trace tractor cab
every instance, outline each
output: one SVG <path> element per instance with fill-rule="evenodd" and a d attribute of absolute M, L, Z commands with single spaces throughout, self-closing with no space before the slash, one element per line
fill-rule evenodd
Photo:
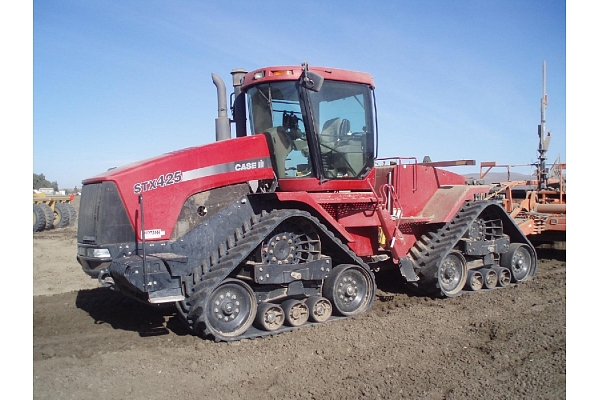
<path fill-rule="evenodd" d="M 376 133 L 373 90 L 374 84 L 370 74 L 314 67 L 309 71 L 306 63 L 302 67 L 273 67 L 259 70 L 246 74 L 242 88 L 247 97 L 251 134 L 265 134 L 271 151 L 273 167 L 279 181 L 294 180 L 297 185 L 304 179 L 308 185 L 334 180 L 362 180 L 374 166 Z"/>

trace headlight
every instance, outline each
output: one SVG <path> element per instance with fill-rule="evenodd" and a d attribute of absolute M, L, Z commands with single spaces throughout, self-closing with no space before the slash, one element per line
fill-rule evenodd
<path fill-rule="evenodd" d="M 91 248 L 79 247 L 78 249 L 78 253 L 80 256 L 84 256 L 94 258 L 110 258 L 110 253 L 108 249 L 96 248 Z"/>
<path fill-rule="evenodd" d="M 110 253 L 108 249 L 104 249 L 88 248 L 87 252 L 89 257 L 102 258 L 110 258 Z"/>

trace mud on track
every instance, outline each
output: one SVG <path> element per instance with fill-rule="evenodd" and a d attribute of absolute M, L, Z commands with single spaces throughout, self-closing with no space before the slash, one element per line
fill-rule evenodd
<path fill-rule="evenodd" d="M 33 398 L 38 399 L 251 399 L 260 398 L 305 399 L 415 399 L 457 399 L 470 398 L 503 399 L 566 399 L 566 261 L 564 252 L 542 253 L 536 279 L 511 288 L 461 296 L 453 299 L 435 300 L 415 295 L 397 283 L 396 276 L 378 276 L 378 296 L 371 312 L 356 318 L 298 330 L 274 337 L 230 343 L 217 343 L 190 336 L 178 320 L 172 308 L 152 308 L 133 302 L 112 291 L 102 288 L 83 274 L 75 260 L 76 245 L 74 229 L 34 233 L 33 362 Z"/>

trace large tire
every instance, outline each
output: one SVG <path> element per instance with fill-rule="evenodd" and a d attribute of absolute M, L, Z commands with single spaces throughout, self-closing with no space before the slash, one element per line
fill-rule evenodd
<path fill-rule="evenodd" d="M 55 203 L 54 212 L 54 228 L 63 228 L 69 225 L 69 216 L 70 214 L 68 209 L 64 203 Z"/>
<path fill-rule="evenodd" d="M 46 220 L 45 215 L 42 209 L 38 204 L 34 204 L 33 207 L 33 231 L 35 232 L 39 232 L 44 230 L 46 225 Z"/>
<path fill-rule="evenodd" d="M 49 230 L 53 228 L 54 214 L 54 213 L 51 207 L 46 203 L 40 203 L 38 204 L 43 211 L 45 216 L 45 230 Z"/>
<path fill-rule="evenodd" d="M 69 203 L 65 203 L 65 205 L 69 211 L 69 224 L 73 225 L 75 223 L 77 216 L 77 212 L 75 208 L 72 204 Z"/>

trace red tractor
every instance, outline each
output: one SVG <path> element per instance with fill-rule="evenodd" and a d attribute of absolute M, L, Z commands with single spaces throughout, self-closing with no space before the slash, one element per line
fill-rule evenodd
<path fill-rule="evenodd" d="M 194 334 L 221 342 L 266 336 L 309 325 L 358 315 L 371 309 L 376 293 L 375 274 L 385 265 L 400 269 L 402 279 L 429 297 L 454 297 L 469 291 L 482 291 L 509 286 L 534 276 L 538 260 L 532 245 L 497 201 L 484 200 L 490 187 L 467 184 L 463 176 L 438 168 L 442 163 L 417 163 L 415 158 L 377 159 L 377 132 L 374 81 L 368 73 L 318 67 L 298 66 L 269 67 L 250 72 L 233 70 L 232 120 L 227 117 L 227 94 L 222 79 L 213 74 L 219 100 L 215 143 L 180 150 L 107 171 L 83 181 L 78 228 L 78 259 L 84 271 L 104 284 L 147 304 L 174 303 L 182 320 Z M 230 123 L 235 122 L 236 138 L 231 138 Z"/>

